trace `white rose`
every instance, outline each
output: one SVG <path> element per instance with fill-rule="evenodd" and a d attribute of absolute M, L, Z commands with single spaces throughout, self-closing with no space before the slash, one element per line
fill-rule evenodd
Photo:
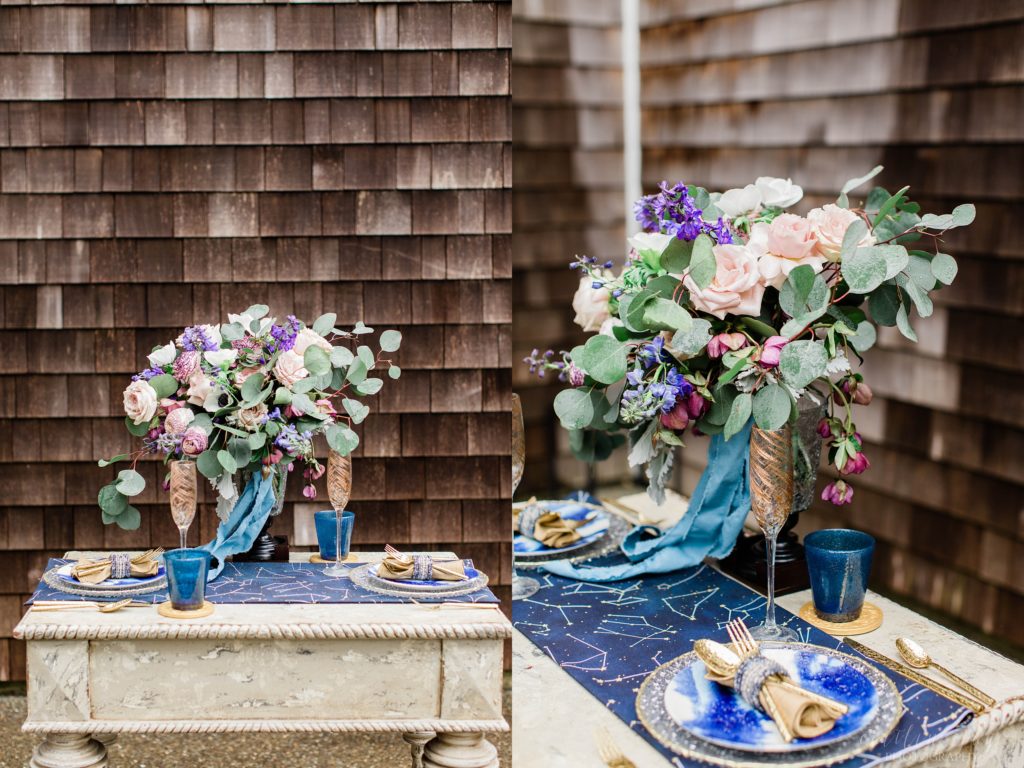
<path fill-rule="evenodd" d="M 222 349 L 220 350 L 204 352 L 203 355 L 206 361 L 215 366 L 220 366 L 224 364 L 229 364 L 233 362 L 237 356 L 237 351 L 233 349 Z"/>
<path fill-rule="evenodd" d="M 329 354 L 332 348 L 329 342 L 316 332 L 308 328 L 302 328 L 297 335 L 292 350 L 300 356 L 304 355 L 307 348 L 311 346 L 315 346 L 319 347 Z"/>
<path fill-rule="evenodd" d="M 836 262 L 840 260 L 843 242 L 847 228 L 859 217 L 850 210 L 832 204 L 828 204 L 820 208 L 815 208 L 808 212 L 807 218 L 815 232 L 818 241 L 816 250 L 819 255 L 831 261 Z M 868 231 L 857 245 L 862 248 L 875 244 L 875 237 Z"/>
<path fill-rule="evenodd" d="M 741 189 L 730 189 L 720 195 L 715 204 L 727 218 L 734 219 L 754 211 L 759 207 L 762 201 L 761 193 L 755 185 L 749 184 Z"/>
<path fill-rule="evenodd" d="M 189 386 L 187 391 L 189 403 L 205 407 L 206 399 L 213 390 L 213 383 L 202 371 L 197 371 L 189 378 Z"/>
<path fill-rule="evenodd" d="M 278 358 L 273 371 L 274 375 L 280 383 L 289 388 L 298 381 L 307 377 L 308 373 L 304 366 L 303 357 L 293 350 L 289 350 L 282 353 Z"/>
<path fill-rule="evenodd" d="M 638 253 L 648 250 L 658 253 L 662 253 L 674 237 L 673 235 L 658 233 L 653 233 L 641 232 L 630 237 L 628 241 L 631 246 L 636 249 Z"/>
<path fill-rule="evenodd" d="M 610 315 L 608 305 L 610 294 L 606 287 L 593 288 L 594 279 L 589 276 L 583 276 L 572 302 L 572 306 L 576 313 L 574 322 L 586 332 L 594 332 L 599 330 Z"/>
<path fill-rule="evenodd" d="M 790 179 L 763 176 L 756 179 L 755 186 L 760 193 L 764 206 L 783 208 L 790 207 L 803 198 L 803 191 L 801 187 L 792 183 Z"/>
<path fill-rule="evenodd" d="M 163 367 L 172 364 L 176 358 L 177 352 L 176 348 L 173 342 L 169 343 L 153 351 L 148 357 L 148 361 L 152 367 Z"/>
<path fill-rule="evenodd" d="M 607 336 L 614 337 L 613 329 L 617 327 L 623 327 L 624 323 L 618 318 L 614 317 L 610 317 L 601 324 L 598 334 Z"/>
<path fill-rule="evenodd" d="M 132 382 L 123 392 L 123 404 L 126 415 L 131 419 L 135 425 L 140 425 L 151 421 L 156 412 L 158 401 L 157 393 L 151 385 L 146 381 L 140 379 Z"/>

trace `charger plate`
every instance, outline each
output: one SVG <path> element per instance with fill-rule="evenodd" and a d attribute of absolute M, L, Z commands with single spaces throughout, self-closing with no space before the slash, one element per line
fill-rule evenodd
<path fill-rule="evenodd" d="M 585 501 L 564 500 L 541 500 L 534 502 L 549 512 L 557 512 L 564 520 L 583 520 L 590 518 L 587 522 L 576 529 L 580 536 L 577 540 L 563 547 L 556 548 L 548 547 L 531 537 L 516 532 L 513 539 L 513 551 L 515 558 L 522 561 L 566 554 L 590 545 L 606 536 L 610 526 L 610 514 L 602 507 Z M 526 502 L 513 505 L 513 509 L 520 509 L 526 506 Z"/>
<path fill-rule="evenodd" d="M 786 746 L 768 717 L 742 701 L 734 691 L 704 679 L 705 667 L 694 652 L 687 653 L 656 669 L 642 684 L 636 703 L 638 716 L 650 733 L 665 747 L 685 757 L 736 768 L 771 765 L 804 768 L 832 765 L 860 754 L 884 740 L 895 727 L 903 711 L 901 698 L 893 682 L 881 671 L 855 657 L 823 647 L 796 643 L 761 643 L 764 654 L 778 660 L 803 687 L 847 704 L 851 709 L 830 732 L 814 739 L 798 739 Z"/>
<path fill-rule="evenodd" d="M 369 563 L 352 569 L 350 576 L 353 583 L 363 588 L 376 593 L 413 599 L 418 598 L 446 598 L 471 594 L 483 589 L 488 583 L 487 575 L 475 569 L 467 560 L 465 564 L 466 574 L 471 577 L 466 581 L 400 581 L 384 579 L 376 575 L 377 563 Z"/>

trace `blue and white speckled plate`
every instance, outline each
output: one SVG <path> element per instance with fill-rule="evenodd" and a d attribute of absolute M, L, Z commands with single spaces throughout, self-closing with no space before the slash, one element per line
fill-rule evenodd
<path fill-rule="evenodd" d="M 148 577 L 139 578 L 133 577 L 122 579 L 109 578 L 98 584 L 84 585 L 73 576 L 74 563 L 69 563 L 57 569 L 56 574 L 57 578 L 66 583 L 77 586 L 82 586 L 99 591 L 106 590 L 115 591 L 120 589 L 150 586 L 159 582 L 166 574 L 165 567 L 161 561 L 156 575 Z"/>
<path fill-rule="evenodd" d="M 878 711 L 879 693 L 861 668 L 845 658 L 810 647 L 792 646 L 765 647 L 762 653 L 785 667 L 791 679 L 803 688 L 847 705 L 851 710 L 839 719 L 828 733 L 809 739 L 799 739 L 786 743 L 769 717 L 750 705 L 733 690 L 705 678 L 706 667 L 698 660 L 680 669 L 665 691 L 665 706 L 668 713 L 680 726 L 709 742 L 733 749 L 766 752 L 791 752 L 835 743 L 856 734 L 868 726 Z"/>
<path fill-rule="evenodd" d="M 369 568 L 369 572 L 377 581 L 381 581 L 390 586 L 400 585 L 412 589 L 431 591 L 453 589 L 466 583 L 462 581 L 444 580 L 383 579 L 379 574 L 380 564 L 375 564 Z M 468 581 L 472 582 L 480 577 L 480 571 L 468 565 L 464 565 L 464 572 Z"/>
<path fill-rule="evenodd" d="M 581 537 L 570 544 L 560 548 L 551 548 L 532 538 L 519 533 L 514 534 L 513 549 L 515 557 L 527 560 L 532 557 L 546 557 L 551 555 L 572 552 L 599 540 L 607 534 L 610 522 L 609 514 L 602 507 L 584 502 L 569 500 L 546 500 L 535 502 L 548 511 L 557 512 L 564 520 L 587 521 L 575 530 Z M 521 509 L 526 503 L 513 505 L 517 509 Z"/>

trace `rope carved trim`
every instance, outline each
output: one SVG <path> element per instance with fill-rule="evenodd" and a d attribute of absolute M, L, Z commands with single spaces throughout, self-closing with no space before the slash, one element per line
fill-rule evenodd
<path fill-rule="evenodd" d="M 135 733 L 282 732 L 411 733 L 429 731 L 440 733 L 481 733 L 510 731 L 506 720 L 456 720 L 426 719 L 422 720 L 374 720 L 352 721 L 278 720 L 274 721 L 244 720 L 125 721 L 41 722 L 25 722 L 22 727 L 22 732 L 47 733 L 90 734 L 97 732 L 106 734 Z"/>
<path fill-rule="evenodd" d="M 241 625 L 213 624 L 198 625 L 161 624 L 134 626 L 45 624 L 16 627 L 14 635 L 17 639 L 30 640 L 156 640 L 183 639 L 257 639 L 320 640 L 345 639 L 420 640 L 455 639 L 495 640 L 511 638 L 511 625 L 506 623 L 408 625 L 396 624 L 350 624 Z"/>

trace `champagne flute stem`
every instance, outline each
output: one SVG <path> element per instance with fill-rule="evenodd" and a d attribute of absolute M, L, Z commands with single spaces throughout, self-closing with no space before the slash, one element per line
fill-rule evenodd
<path fill-rule="evenodd" d="M 339 567 L 342 559 L 341 552 L 342 528 L 342 513 L 336 509 L 336 547 L 335 552 L 336 557 L 335 559 Z"/>
<path fill-rule="evenodd" d="M 180 549 L 187 549 L 187 527 L 179 527 L 180 541 Z"/>
<path fill-rule="evenodd" d="M 776 627 L 775 604 L 775 572 L 776 548 L 778 529 L 765 532 L 765 537 L 767 560 L 767 598 L 765 628 L 772 631 Z"/>

